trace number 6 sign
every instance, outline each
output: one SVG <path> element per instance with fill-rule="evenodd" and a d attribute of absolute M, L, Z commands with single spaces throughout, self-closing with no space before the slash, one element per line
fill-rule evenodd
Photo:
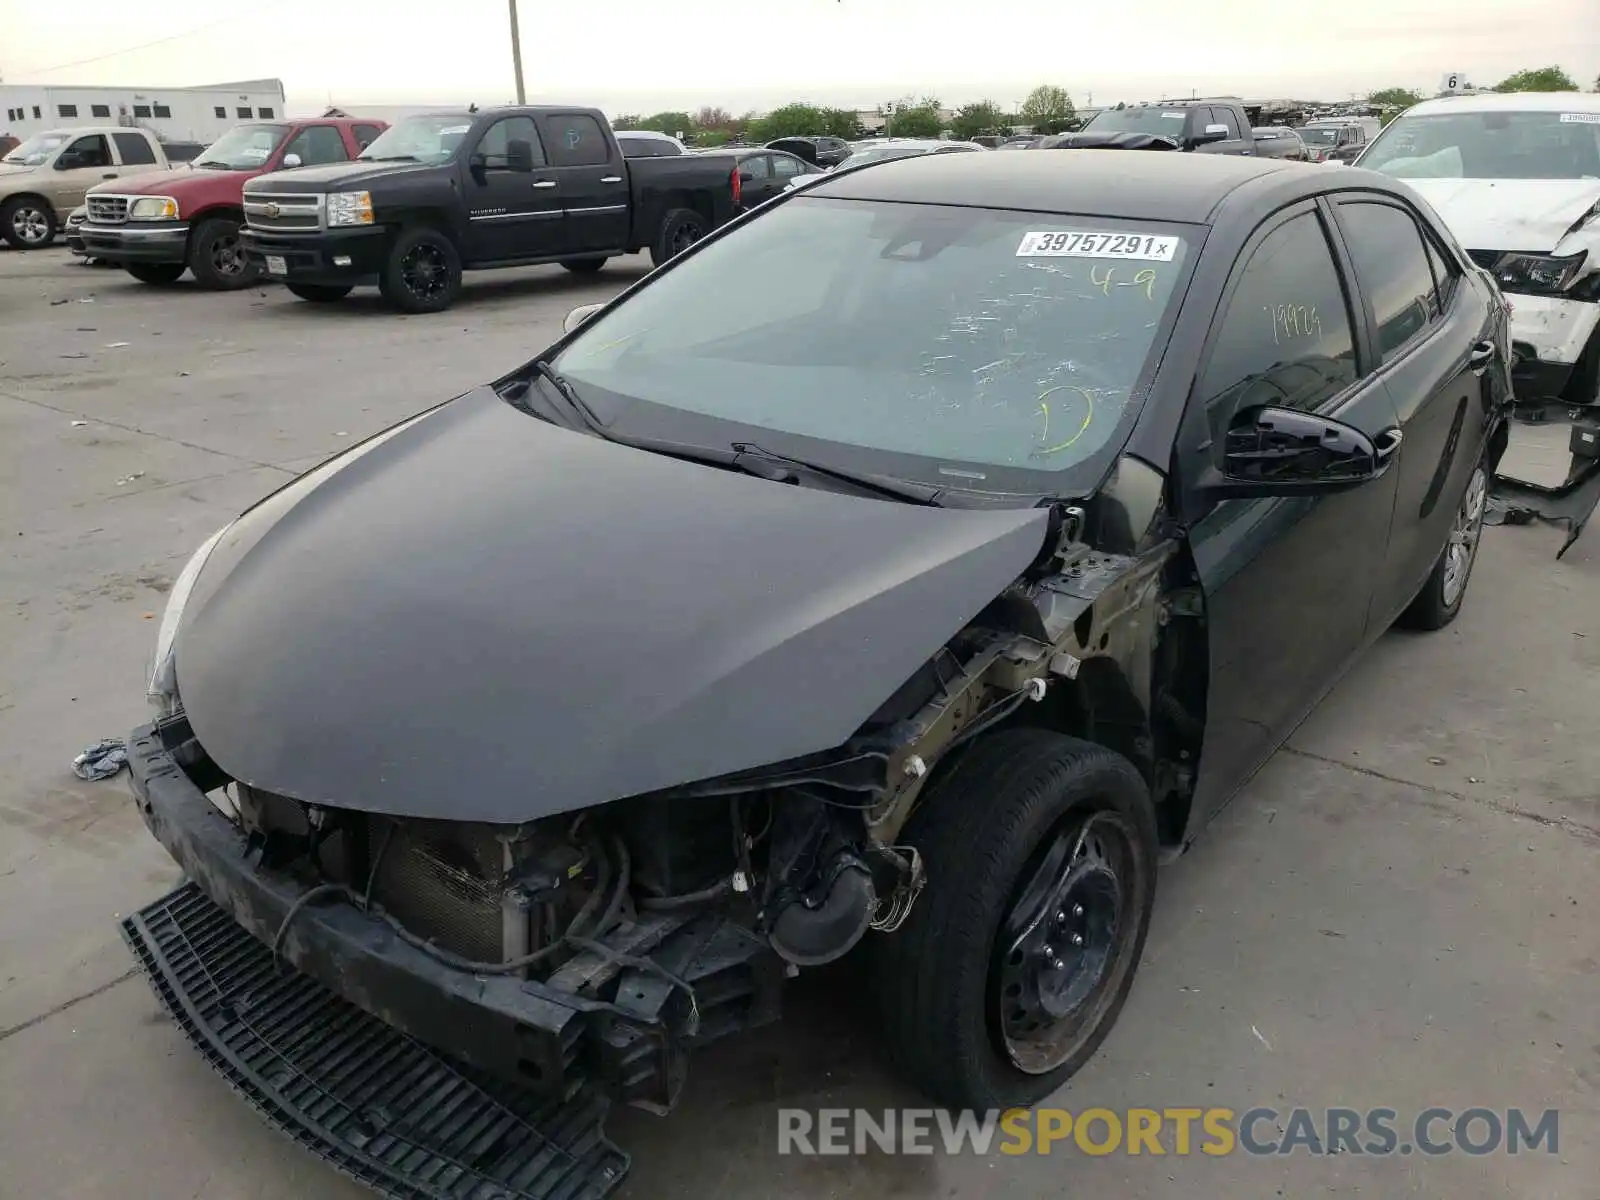
<path fill-rule="evenodd" d="M 1460 92 L 1466 85 L 1464 73 L 1458 72 L 1453 72 L 1445 75 L 1441 82 L 1440 91 L 1450 93 Z"/>

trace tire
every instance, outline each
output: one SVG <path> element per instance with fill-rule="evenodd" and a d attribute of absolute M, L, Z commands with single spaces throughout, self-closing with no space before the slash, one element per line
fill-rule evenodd
<path fill-rule="evenodd" d="M 904 925 L 876 945 L 874 992 L 890 1057 L 904 1076 L 942 1106 L 983 1110 L 1030 1106 L 1056 1090 L 1092 1056 L 1114 1023 L 1129 992 L 1148 931 L 1155 893 L 1158 839 L 1154 808 L 1147 785 L 1131 762 L 1104 747 L 1041 729 L 1015 727 L 979 740 L 931 785 L 908 827 L 906 840 L 918 848 L 927 867 L 928 884 Z M 1027 1024 L 1020 1005 L 1038 993 L 1023 992 L 1022 978 L 1084 988 L 1070 1014 L 1082 1023 L 1074 1037 L 1052 1047 L 1005 1036 Z M 1046 890 L 1034 890 L 1042 872 L 1060 884 L 1076 876 L 1076 888 L 1058 901 Z M 1036 911 L 1045 917 L 1011 954 L 1019 919 Z M 1096 863 L 1115 862 L 1111 884 Z"/>
<path fill-rule="evenodd" d="M 429 313 L 442 311 L 450 307 L 459 296 L 462 280 L 461 262 L 453 243 L 442 232 L 426 227 L 416 227 L 401 232 L 392 245 L 380 278 L 380 292 L 390 304 L 407 313 Z"/>
<path fill-rule="evenodd" d="M 607 256 L 588 258 L 563 260 L 560 265 L 570 272 L 577 274 L 591 274 L 600 271 L 608 260 Z"/>
<path fill-rule="evenodd" d="M 708 230 L 707 221 L 691 209 L 677 208 L 668 211 L 663 218 L 650 249 L 653 266 L 659 267 L 703 237 Z"/>
<path fill-rule="evenodd" d="M 33 196 L 16 196 L 0 207 L 0 234 L 13 248 L 21 250 L 46 248 L 56 238 L 58 223 L 54 210 L 48 202 Z"/>
<path fill-rule="evenodd" d="M 141 283 L 156 286 L 167 286 L 176 282 L 188 268 L 182 263 L 128 263 L 123 265 L 127 273 Z"/>
<path fill-rule="evenodd" d="M 187 265 L 199 286 L 208 290 L 235 290 L 250 286 L 258 280 L 263 272 L 263 265 L 251 260 L 239 243 L 240 222 L 224 217 L 213 217 L 202 221 L 190 235 Z"/>
<path fill-rule="evenodd" d="M 286 283 L 285 287 L 293 295 L 303 300 L 314 303 L 333 303 L 342 300 L 353 290 L 353 286 L 339 285 L 321 285 L 297 283 Z"/>
<path fill-rule="evenodd" d="M 1438 631 L 1454 621 L 1462 606 L 1480 542 L 1487 502 L 1490 467 L 1486 458 L 1475 467 L 1455 514 L 1448 539 L 1424 585 L 1396 622 L 1401 627 L 1425 632 Z"/>

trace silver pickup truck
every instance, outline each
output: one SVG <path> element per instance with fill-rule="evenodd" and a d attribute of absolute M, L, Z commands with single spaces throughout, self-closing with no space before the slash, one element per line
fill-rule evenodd
<path fill-rule="evenodd" d="M 87 189 L 105 180 L 165 169 L 172 165 L 159 138 L 145 129 L 112 126 L 89 126 L 47 131 L 34 135 L 0 158 L 0 235 L 15 249 L 35 249 L 50 245 L 65 222 L 68 213 L 83 203 Z"/>

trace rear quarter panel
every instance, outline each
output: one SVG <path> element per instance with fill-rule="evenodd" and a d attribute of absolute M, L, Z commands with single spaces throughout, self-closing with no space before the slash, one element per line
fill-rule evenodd
<path fill-rule="evenodd" d="M 649 245 L 667 212 L 677 208 L 690 208 L 706 218 L 712 229 L 736 216 L 733 198 L 732 177 L 738 161 L 733 154 L 690 154 L 672 157 L 627 159 L 623 166 L 627 173 L 632 211 L 630 245 L 635 248 Z"/>

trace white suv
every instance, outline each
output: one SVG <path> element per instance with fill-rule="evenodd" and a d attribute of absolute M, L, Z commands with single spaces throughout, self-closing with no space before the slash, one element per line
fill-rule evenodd
<path fill-rule="evenodd" d="M 1437 210 L 1475 261 L 1492 273 L 1512 305 L 1511 325 L 1519 396 L 1529 399 L 1558 398 L 1575 404 L 1600 405 L 1600 93 L 1489 93 L 1426 101 L 1403 112 L 1354 164 L 1405 180 Z"/>

